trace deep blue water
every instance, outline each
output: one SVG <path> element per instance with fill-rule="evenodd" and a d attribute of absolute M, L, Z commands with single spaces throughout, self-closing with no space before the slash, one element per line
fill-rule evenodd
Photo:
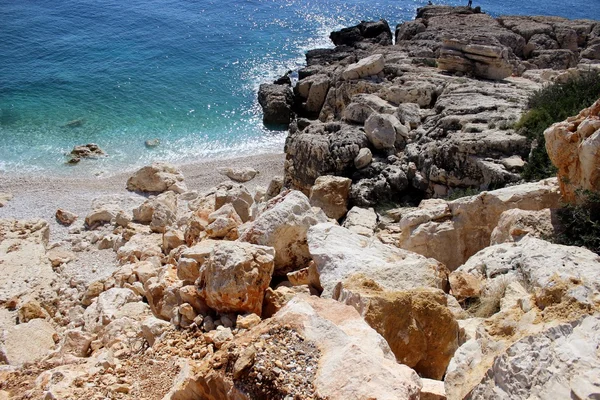
<path fill-rule="evenodd" d="M 312 48 L 330 46 L 328 35 L 330 31 L 366 20 L 386 18 L 391 26 L 414 17 L 416 8 L 426 4 L 427 0 L 303 0 L 0 0 L 0 171 L 13 172 L 34 171 L 60 173 L 112 172 L 136 167 L 154 160 L 163 159 L 179 162 L 281 151 L 286 132 L 269 131 L 262 126 L 256 91 L 259 84 L 303 65 L 305 51 Z M 492 15 L 509 14 L 541 14 L 600 19 L 600 0 L 558 1 L 474 0 Z M 107 159 L 82 163 L 75 167 L 64 166 L 65 155 L 75 144 L 98 143 L 110 155 Z M 159 137 L 161 145 L 147 150 L 143 141 Z M 80 126 L 68 127 L 69 121 L 80 120 Z M 466 2 L 449 1 L 445 4 L 461 4 Z"/>

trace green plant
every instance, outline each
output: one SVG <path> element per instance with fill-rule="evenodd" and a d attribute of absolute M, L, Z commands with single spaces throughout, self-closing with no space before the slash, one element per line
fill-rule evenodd
<path fill-rule="evenodd" d="M 556 171 L 547 154 L 545 147 L 544 130 L 554 123 L 564 120 L 570 116 L 578 114 L 582 109 L 588 107 L 600 97 L 600 73 L 588 71 L 578 77 L 569 79 L 564 82 L 551 84 L 534 93 L 529 100 L 527 106 L 528 111 L 522 116 L 515 126 L 519 133 L 527 137 L 532 145 L 532 149 L 528 163 L 524 169 L 523 178 L 530 180 L 537 180 L 556 175 Z"/>
<path fill-rule="evenodd" d="M 446 198 L 446 200 L 451 201 L 461 198 L 466 197 L 473 196 L 478 194 L 481 193 L 481 190 L 477 188 L 468 187 L 466 188 L 453 188 L 450 192 Z"/>
<path fill-rule="evenodd" d="M 600 255 L 600 193 L 594 192 L 588 190 L 584 191 L 580 190 L 577 192 L 578 202 L 575 204 L 566 204 L 557 211 L 559 226 L 559 230 L 554 239 L 556 243 L 567 245 L 584 247 Z"/>

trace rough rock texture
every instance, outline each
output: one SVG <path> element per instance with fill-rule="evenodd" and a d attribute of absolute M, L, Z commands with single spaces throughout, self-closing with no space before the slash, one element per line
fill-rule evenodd
<path fill-rule="evenodd" d="M 256 220 L 251 223 L 238 240 L 260 245 L 269 246 L 275 248 L 275 275 L 284 275 L 288 272 L 304 268 L 310 260 L 310 256 L 306 240 L 307 230 L 312 226 L 318 223 L 327 221 L 326 215 L 319 211 L 313 210 L 307 197 L 298 191 L 285 192 L 269 201 L 266 209 Z"/>
<path fill-rule="evenodd" d="M 344 219 L 343 227 L 354 233 L 365 236 L 372 236 L 377 226 L 378 220 L 378 216 L 372 208 L 366 209 L 357 207 L 353 207 L 348 213 L 345 220 Z"/>
<path fill-rule="evenodd" d="M 600 380 L 600 360 L 596 350 L 600 343 L 600 321 L 597 316 L 591 316 L 575 322 L 559 325 L 536 335 L 529 336 L 518 341 L 508 348 L 502 355 L 498 356 L 484 378 L 469 394 L 466 399 L 496 399 L 569 398 L 590 399 L 600 395 L 598 387 Z"/>
<path fill-rule="evenodd" d="M 14 297 L 29 295 L 49 290 L 52 283 L 56 278 L 51 265 L 45 255 L 49 237 L 49 231 L 48 222 L 41 220 L 20 221 L 12 220 L 0 220 L 0 263 L 2 272 L 0 276 L 0 302 L 5 302 Z"/>
<path fill-rule="evenodd" d="M 364 322 L 354 309 L 334 301 L 312 297 L 296 297 L 272 318 L 262 323 L 246 334 L 239 336 L 227 350 L 222 350 L 195 369 L 193 377 L 181 383 L 170 399 L 181 400 L 196 398 L 211 400 L 227 398 L 243 399 L 260 398 L 282 398 L 288 395 L 303 398 L 327 398 L 332 400 L 372 398 L 383 400 L 418 399 L 421 387 L 420 379 L 413 370 L 396 362 L 385 340 Z M 288 369 L 286 365 L 295 365 L 299 367 Z"/>
<path fill-rule="evenodd" d="M 242 242 L 221 242 L 215 246 L 202 272 L 198 285 L 208 306 L 219 312 L 244 312 L 260 314 L 265 291 L 270 282 L 274 267 L 274 249 Z"/>
<path fill-rule="evenodd" d="M 384 244 L 374 238 L 369 238 L 355 234 L 344 228 L 328 223 L 323 223 L 311 227 L 308 232 L 308 246 L 319 273 L 324 296 L 332 296 L 335 286 L 356 273 L 361 273 L 387 290 L 406 290 L 419 287 L 430 287 L 444 289 L 447 284 L 447 270 L 444 265 L 432 259 L 426 258 L 417 254 Z"/>
<path fill-rule="evenodd" d="M 127 181 L 127 189 L 131 191 L 150 192 L 164 192 L 170 190 L 180 194 L 187 191 L 184 181 L 184 177 L 180 170 L 168 163 L 160 162 L 156 162 L 149 166 L 146 166 L 135 172 Z"/>
<path fill-rule="evenodd" d="M 288 85 L 268 84 L 261 84 L 258 93 L 258 100 L 263 110 L 263 123 L 277 125 L 289 125 L 293 115 L 292 111 L 293 99 L 292 89 Z"/>
<path fill-rule="evenodd" d="M 335 46 L 346 45 L 352 46 L 364 42 L 374 43 L 384 45 L 392 45 L 392 36 L 390 28 L 386 20 L 380 19 L 382 20 L 376 21 L 362 22 L 356 26 L 345 28 L 339 31 L 335 31 L 330 34 L 330 38 Z"/>
<path fill-rule="evenodd" d="M 460 72 L 484 79 L 499 80 L 506 78 L 512 74 L 513 68 L 509 61 L 508 50 L 498 46 L 489 45 L 489 39 L 485 37 L 472 37 L 467 39 L 445 39 L 437 60 L 438 68 L 451 72 Z"/>
<path fill-rule="evenodd" d="M 356 63 L 350 65 L 346 67 L 342 74 L 342 78 L 346 80 L 350 80 L 363 78 L 379 74 L 383 69 L 385 65 L 385 60 L 383 55 L 379 54 L 376 54 L 360 60 Z"/>
<path fill-rule="evenodd" d="M 169 191 L 147 200 L 137 208 L 133 210 L 133 221 L 144 223 L 149 223 L 152 232 L 165 233 L 167 228 L 175 223 L 177 215 L 177 205 L 178 203 L 176 193 Z"/>
<path fill-rule="evenodd" d="M 253 179 L 259 172 L 250 167 L 244 167 L 242 168 L 224 168 L 218 171 L 232 180 L 236 182 L 247 182 Z"/>
<path fill-rule="evenodd" d="M 598 169 L 600 162 L 600 99 L 590 107 L 581 111 L 577 116 L 569 118 L 565 121 L 554 124 L 543 133 L 546 140 L 546 149 L 551 160 L 558 169 L 559 182 L 562 195 L 566 201 L 573 202 L 577 200 L 576 189 L 600 191 L 600 173 Z"/>
<path fill-rule="evenodd" d="M 317 178 L 314 185 L 311 189 L 310 196 L 310 205 L 321 208 L 327 217 L 338 220 L 346 214 L 348 210 L 347 207 L 350 187 L 352 182 L 349 178 L 330 176 L 322 176 Z"/>
<path fill-rule="evenodd" d="M 337 285 L 334 292 L 333 298 L 343 303 L 354 306 L 367 323 L 385 338 L 399 362 L 412 368 L 423 377 L 439 380 L 443 378 L 449 362 L 458 346 L 459 328 L 454 317 L 447 307 L 446 295 L 440 289 L 416 289 L 405 291 L 385 291 L 373 281 L 356 274 L 346 281 Z"/>
<path fill-rule="evenodd" d="M 551 209 L 545 209 L 538 211 L 529 211 L 518 209 L 511 209 L 502 213 L 497 225 L 492 232 L 490 241 L 490 245 L 499 244 L 509 242 L 517 242 L 527 235 L 544 239 L 552 237 L 556 230 L 557 223 Z"/>
<path fill-rule="evenodd" d="M 214 203 L 214 209 L 217 210 L 226 204 L 231 204 L 243 222 L 247 222 L 251 216 L 251 207 L 253 203 L 253 197 L 245 186 L 241 184 L 225 183 L 218 184 L 214 193 L 215 198 Z"/>
<path fill-rule="evenodd" d="M 505 211 L 511 209 L 536 210 L 559 207 L 560 199 L 556 179 L 549 180 L 509 187 L 449 202 L 441 200 L 428 200 L 423 202 L 419 208 L 402 216 L 399 224 L 401 229 L 399 240 L 400 247 L 441 261 L 452 271 L 478 251 L 489 245 L 492 232 L 497 225 L 501 215 Z"/>
<path fill-rule="evenodd" d="M 29 322 L 20 324 L 2 332 L 2 339 L 0 342 L 0 361 L 12 365 L 18 366 L 27 363 L 31 363 L 37 361 L 46 356 L 55 346 L 55 342 L 56 332 L 52 325 L 46 321 L 41 319 L 35 319 Z"/>

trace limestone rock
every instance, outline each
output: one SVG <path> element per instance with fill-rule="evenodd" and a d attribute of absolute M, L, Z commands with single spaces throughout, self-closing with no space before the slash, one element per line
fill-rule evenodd
<path fill-rule="evenodd" d="M 42 319 L 34 319 L 29 322 L 17 325 L 4 332 L 4 337 L 0 345 L 0 360 L 10 365 L 20 366 L 26 363 L 33 363 L 48 355 L 50 351 L 54 349 L 55 345 L 55 338 L 57 334 L 53 327 L 46 321 Z"/>
<path fill-rule="evenodd" d="M 370 76 L 379 74 L 383 69 L 385 65 L 385 57 L 381 54 L 374 54 L 374 55 L 361 59 L 357 63 L 349 65 L 342 73 L 342 78 L 346 80 L 358 79 Z"/>
<path fill-rule="evenodd" d="M 387 290 L 406 290 L 419 287 L 430 287 L 444 289 L 447 284 L 447 271 L 443 264 L 408 251 L 384 244 L 374 238 L 369 238 L 355 234 L 344 228 L 328 223 L 322 223 L 310 228 L 308 234 L 308 246 L 319 273 L 324 296 L 331 296 L 336 285 L 355 274 L 362 273 L 368 278 L 373 280 Z"/>
<path fill-rule="evenodd" d="M 86 310 L 83 317 L 85 322 L 85 328 L 87 332 L 97 333 L 103 326 L 107 325 L 112 321 L 122 316 L 123 307 L 128 303 L 137 302 L 142 299 L 130 289 L 122 288 L 113 288 L 101 293 L 95 301 Z"/>
<path fill-rule="evenodd" d="M 600 142 L 600 99 L 590 107 L 581 111 L 577 116 L 570 118 L 566 121 L 554 124 L 543 133 L 546 140 L 546 149 L 551 160 L 558 169 L 559 183 L 561 192 L 565 200 L 569 202 L 576 202 L 576 189 L 600 191 L 600 175 L 597 166 L 600 161 L 600 154 L 599 150 Z"/>
<path fill-rule="evenodd" d="M 169 227 L 175 223 L 177 216 L 177 196 L 173 191 L 168 191 L 146 201 L 137 208 L 133 210 L 133 220 L 137 222 L 146 223 L 150 223 L 151 230 L 155 232 L 164 233 Z"/>
<path fill-rule="evenodd" d="M 308 267 L 304 268 L 300 270 L 288 273 L 287 276 L 288 279 L 293 286 L 297 286 L 306 285 L 313 288 L 317 289 L 318 291 L 322 291 L 319 277 L 319 273 L 314 262 L 310 262 Z"/>
<path fill-rule="evenodd" d="M 167 264 L 160 269 L 157 275 L 149 278 L 144 285 L 144 289 L 146 293 L 146 297 L 153 314 L 157 317 L 166 320 L 170 320 L 174 317 L 178 316 L 177 307 L 179 306 L 181 298 L 181 288 L 185 283 L 177 278 L 177 267 Z"/>
<path fill-rule="evenodd" d="M 365 147 L 365 148 L 360 149 L 359 153 L 358 154 L 354 160 L 354 165 L 357 169 L 361 169 L 367 166 L 371 163 L 373 155 L 370 149 Z"/>
<path fill-rule="evenodd" d="M 440 69 L 452 72 L 460 72 L 470 74 L 480 78 L 495 80 L 501 80 L 511 75 L 513 71 L 512 65 L 509 63 L 508 52 L 501 47 L 488 44 L 488 38 L 472 37 L 468 39 L 460 39 L 454 38 L 444 40 L 440 55 L 437 61 Z"/>
<path fill-rule="evenodd" d="M 404 214 L 400 220 L 401 234 L 399 240 L 400 247 L 441 261 L 452 271 L 478 251 L 489 245 L 492 231 L 498 224 L 501 214 L 505 211 L 511 209 L 536 210 L 558 207 L 560 200 L 556 179 L 550 179 L 543 181 L 514 186 L 489 192 L 483 192 L 475 196 L 467 197 L 448 202 L 437 200 L 423 202 L 417 210 Z"/>
<path fill-rule="evenodd" d="M 444 384 L 442 381 L 434 380 L 425 378 L 421 380 L 423 385 L 421 392 L 420 400 L 447 400 Z"/>
<path fill-rule="evenodd" d="M 25 303 L 19 307 L 18 313 L 18 317 L 19 323 L 26 323 L 34 319 L 44 319 L 49 318 L 48 312 L 44 309 L 42 307 L 40 303 L 34 300 L 32 300 Z"/>
<path fill-rule="evenodd" d="M 65 226 L 69 226 L 75 222 L 75 221 L 79 217 L 75 214 L 66 210 L 60 209 L 58 209 L 55 214 L 56 220 L 60 223 Z"/>
<path fill-rule="evenodd" d="M 377 95 L 360 93 L 362 94 L 357 94 L 352 97 L 352 102 L 345 107 L 342 116 L 343 120 L 353 123 L 363 125 L 368 118 L 374 113 L 389 114 L 393 114 L 395 110 L 394 106 Z"/>
<path fill-rule="evenodd" d="M 440 289 L 416 289 L 405 291 L 385 291 L 376 283 L 359 275 L 355 275 L 346 281 L 337 285 L 334 292 L 333 298 L 343 303 L 353 306 L 362 315 L 366 322 L 385 338 L 399 362 L 412 368 L 423 377 L 440 380 L 444 375 L 449 362 L 458 346 L 458 324 L 447 307 L 445 294 Z"/>
<path fill-rule="evenodd" d="M 494 363 L 480 383 L 470 392 L 467 399 L 499 399 L 560 398 L 592 398 L 600 394 L 597 385 L 600 380 L 600 360 L 595 349 L 600 343 L 598 332 L 600 321 L 597 316 L 590 316 L 573 323 L 559 325 L 536 335 L 527 336 L 515 343 L 493 361 Z"/>
<path fill-rule="evenodd" d="M 207 236 L 214 239 L 217 238 L 224 238 L 234 240 L 238 238 L 238 232 L 237 228 L 243 223 L 232 204 L 227 204 L 210 214 L 208 219 L 209 225 L 207 225 L 206 230 Z"/>
<path fill-rule="evenodd" d="M 184 182 L 184 177 L 181 171 L 171 164 L 163 162 L 156 162 L 148 166 L 146 166 L 135 172 L 127 181 L 127 189 L 131 191 L 149 192 L 153 193 L 158 192 L 173 191 L 177 193 L 183 193 L 188 190 Z"/>
<path fill-rule="evenodd" d="M 73 252 L 61 247 L 55 247 L 47 251 L 47 256 L 53 267 L 55 268 L 59 266 L 70 262 L 76 259 L 76 255 Z"/>
<path fill-rule="evenodd" d="M 349 211 L 343 224 L 343 227 L 354 233 L 368 237 L 373 235 L 378 223 L 378 217 L 372 207 L 367 209 L 354 206 L 350 211 Z"/>
<path fill-rule="evenodd" d="M 407 137 L 408 131 L 395 116 L 378 114 L 374 113 L 365 121 L 365 131 L 368 139 L 376 149 L 383 150 L 393 149 L 398 142 L 396 137 L 400 135 L 400 144 L 405 143 Z M 402 145 L 396 150 L 400 150 L 405 147 Z"/>
<path fill-rule="evenodd" d="M 239 336 L 224 350 L 219 351 L 210 359 L 198 366 L 193 377 L 179 384 L 172 399 L 179 400 L 194 396 L 211 400 L 226 398 L 251 399 L 267 385 L 271 397 L 297 396 L 301 398 L 311 398 L 319 396 L 333 400 L 356 398 L 376 398 L 380 400 L 418 399 L 421 386 L 420 378 L 413 370 L 396 362 L 385 340 L 364 322 L 353 308 L 333 301 L 314 297 L 296 297 L 272 318 L 263 322 L 245 334 Z M 276 365 L 297 365 L 302 372 L 281 368 Z M 280 371 L 279 375 L 268 372 L 262 373 L 259 381 L 256 374 L 262 367 L 267 371 Z M 243 367 L 233 367 L 241 359 L 249 359 Z M 253 357 L 243 355 L 250 348 L 256 349 Z M 305 378 L 307 383 L 286 385 L 287 382 L 295 382 Z M 221 360 L 218 368 L 214 367 L 216 359 Z M 261 339 L 262 335 L 268 335 L 268 340 Z"/>
<path fill-rule="evenodd" d="M 260 84 L 258 95 L 258 100 L 263 110 L 263 124 L 285 125 L 289 124 L 292 118 L 292 112 L 293 96 L 291 88 L 287 85 L 265 84 Z"/>
<path fill-rule="evenodd" d="M 225 182 L 216 187 L 214 204 L 215 206 L 214 210 L 218 210 L 226 204 L 231 204 L 243 222 L 247 222 L 251 216 L 251 207 L 253 203 L 253 198 L 245 186 L 240 184 L 234 184 Z M 211 210 L 208 214 L 212 214 Z"/>
<path fill-rule="evenodd" d="M 206 302 L 209 306 L 219 312 L 246 312 L 260 314 L 264 293 L 270 282 L 274 266 L 274 253 L 273 248 L 241 242 L 222 242 L 215 246 L 200 278 L 199 287 Z"/>
<path fill-rule="evenodd" d="M 237 168 L 233 168 L 229 167 L 230 168 L 223 168 L 219 170 L 220 173 L 228 177 L 232 180 L 236 182 L 247 182 L 253 179 L 259 172 L 250 167 Z"/>
<path fill-rule="evenodd" d="M 162 257 L 162 250 L 161 246 L 162 242 L 162 235 L 158 234 L 153 234 L 149 235 L 138 233 L 133 235 L 127 243 L 118 249 L 117 253 L 117 257 L 122 263 L 143 261 L 155 257 Z"/>
<path fill-rule="evenodd" d="M 171 328 L 171 324 L 168 322 L 154 317 L 150 317 L 143 321 L 141 327 L 143 336 L 150 346 L 153 346 L 157 339 L 165 332 Z"/>
<path fill-rule="evenodd" d="M 291 191 L 280 195 L 269 202 L 265 211 L 254 221 L 250 225 L 241 236 L 239 240 L 260 245 L 273 247 L 275 251 L 275 275 L 283 275 L 291 271 L 305 267 L 310 259 L 306 238 L 306 233 L 309 227 L 316 224 L 328 220 L 322 212 L 315 212 L 312 208 L 307 197 L 298 191 Z"/>
<path fill-rule="evenodd" d="M 328 217 L 337 220 L 344 216 L 347 212 L 348 197 L 352 181 L 348 178 L 332 176 L 323 176 L 316 179 L 314 186 L 311 188 L 310 199 L 310 205 L 321 208 Z"/>
<path fill-rule="evenodd" d="M 499 244 L 509 242 L 517 242 L 525 236 L 529 235 L 540 238 L 548 238 L 553 236 L 555 232 L 555 227 L 553 223 L 553 215 L 552 210 L 546 209 L 535 211 L 529 211 L 518 209 L 511 209 L 502 213 L 497 225 L 492 232 L 491 237 L 490 245 Z"/>
<path fill-rule="evenodd" d="M 280 310 L 290 301 L 295 297 L 300 294 L 310 295 L 311 293 L 309 286 L 295 286 L 291 287 L 283 286 L 279 286 L 274 290 L 270 288 L 266 288 L 262 314 L 262 318 L 270 318 Z"/>

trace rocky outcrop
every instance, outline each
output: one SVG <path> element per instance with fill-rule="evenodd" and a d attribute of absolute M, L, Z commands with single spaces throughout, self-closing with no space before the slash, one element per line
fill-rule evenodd
<path fill-rule="evenodd" d="M 458 72 L 484 79 L 501 80 L 509 76 L 513 73 L 513 68 L 509 60 L 508 50 L 498 46 L 490 45 L 486 37 L 473 37 L 466 39 L 449 38 L 444 40 L 437 60 L 438 68 L 450 72 L 454 73 Z"/>
<path fill-rule="evenodd" d="M 558 169 L 558 179 L 562 195 L 567 202 L 577 202 L 577 190 L 588 190 L 596 192 L 600 191 L 600 175 L 598 168 L 600 161 L 600 99 L 591 106 L 583 110 L 576 116 L 569 118 L 565 121 L 554 124 L 544 132 L 547 152 L 552 162 Z"/>
<path fill-rule="evenodd" d="M 549 180 L 509 187 L 449 202 L 442 200 L 427 200 L 422 202 L 418 209 L 405 213 L 398 224 L 401 230 L 398 245 L 403 248 L 443 262 L 450 270 L 455 269 L 475 253 L 489 245 L 493 229 L 497 226 L 502 213 L 510 209 L 535 210 L 559 207 L 560 196 L 556 179 Z"/>
<path fill-rule="evenodd" d="M 317 207 L 321 208 L 328 217 L 337 220 L 343 217 L 348 211 L 347 207 L 351 180 L 343 177 L 329 176 L 323 176 L 316 179 L 315 183 L 310 192 L 310 204 Z"/>
<path fill-rule="evenodd" d="M 459 328 L 455 318 L 446 306 L 447 302 L 445 293 L 438 289 L 416 289 L 405 291 L 385 291 L 376 283 L 359 275 L 354 275 L 349 279 L 337 285 L 332 298 L 352 306 L 364 317 L 367 323 L 385 338 L 399 362 L 412 368 L 422 377 L 441 380 L 444 375 L 449 362 L 458 346 Z"/>
<path fill-rule="evenodd" d="M 362 273 L 365 277 L 374 281 L 386 290 L 405 290 L 421 287 L 446 288 L 447 282 L 447 270 L 444 265 L 432 259 L 426 258 L 415 253 L 384 244 L 374 238 L 370 238 L 352 233 L 346 229 L 329 223 L 323 223 L 311 227 L 308 232 L 308 246 L 312 257 L 319 273 L 321 284 L 324 290 L 323 296 L 332 296 L 335 286 L 355 274 Z"/>
<path fill-rule="evenodd" d="M 258 100 L 263 110 L 263 123 L 267 125 L 287 125 L 291 122 L 293 115 L 292 107 L 293 105 L 293 94 L 289 85 L 269 84 L 261 84 L 258 93 Z"/>
<path fill-rule="evenodd" d="M 339 31 L 335 31 L 330 34 L 330 38 L 335 46 L 346 45 L 351 46 L 363 42 L 385 45 L 392 45 L 392 36 L 390 28 L 386 20 L 380 19 L 382 20 L 376 21 L 362 22 L 356 26 L 345 28 Z"/>
<path fill-rule="evenodd" d="M 278 398 L 287 395 L 302 398 L 327 398 L 332 400 L 354 398 L 375 398 L 383 400 L 418 399 L 421 387 L 420 379 L 413 370 L 396 362 L 392 353 L 382 337 L 366 324 L 354 309 L 331 300 L 320 299 L 313 297 L 296 297 L 272 318 L 262 323 L 246 334 L 238 337 L 226 350 L 222 350 L 194 370 L 194 376 L 180 383 L 171 396 L 172 400 L 185 400 L 194 398 L 215 399 L 229 398 L 248 399 L 261 397 Z"/>
<path fill-rule="evenodd" d="M 288 272 L 304 268 L 310 260 L 310 255 L 307 243 L 307 232 L 310 227 L 316 224 L 327 221 L 325 214 L 321 211 L 315 212 L 312 208 L 307 197 L 298 191 L 283 193 L 268 202 L 266 210 L 254 221 L 250 224 L 238 240 L 260 245 L 273 247 L 275 251 L 275 275 L 284 275 Z"/>
<path fill-rule="evenodd" d="M 188 190 L 184 182 L 184 177 L 180 170 L 174 166 L 170 164 L 162 162 L 156 162 L 149 166 L 146 166 L 135 172 L 127 181 L 127 190 L 154 193 L 161 193 L 169 190 L 178 193 L 182 193 Z"/>
<path fill-rule="evenodd" d="M 105 157 L 107 154 L 97 144 L 89 143 L 91 144 L 81 145 L 75 146 L 70 153 L 68 163 L 74 164 L 80 162 L 82 158 L 89 159 L 95 159 L 101 157 Z"/>
<path fill-rule="evenodd" d="M 545 209 L 537 211 L 532 211 L 517 209 L 511 209 L 502 213 L 498 222 L 491 235 L 490 245 L 500 244 L 510 242 L 517 242 L 526 236 L 532 236 L 543 239 L 553 237 L 557 229 L 558 223 L 552 209 Z"/>

